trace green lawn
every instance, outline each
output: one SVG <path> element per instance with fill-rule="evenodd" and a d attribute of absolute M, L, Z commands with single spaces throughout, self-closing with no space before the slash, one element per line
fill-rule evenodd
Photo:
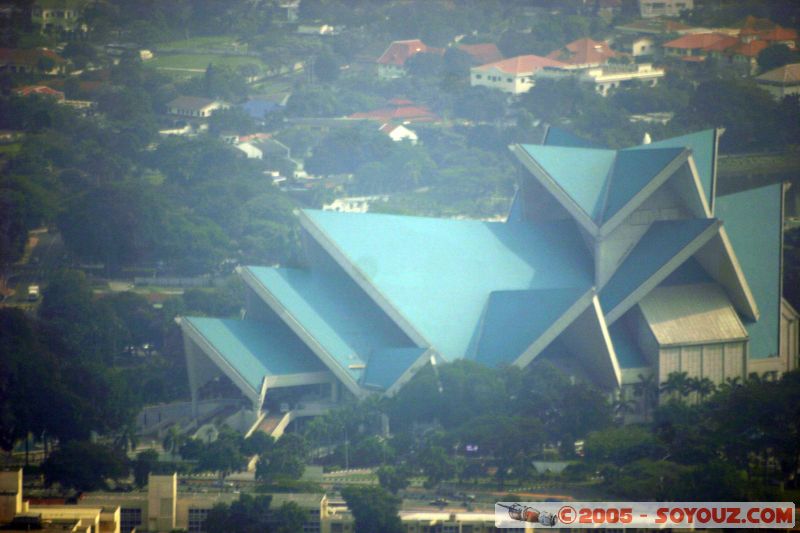
<path fill-rule="evenodd" d="M 236 45 L 236 39 L 232 36 L 206 36 L 172 41 L 156 45 L 154 48 L 159 51 L 193 49 L 198 51 L 212 49 L 218 50 L 239 51 L 247 51 L 247 45 Z"/>
<path fill-rule="evenodd" d="M 21 147 L 21 143 L 17 142 L 6 144 L 0 144 L 0 156 L 8 157 L 12 157 L 16 155 L 19 151 Z"/>
<path fill-rule="evenodd" d="M 243 65 L 252 64 L 258 65 L 261 69 L 265 67 L 259 58 L 244 56 L 226 56 L 210 54 L 162 54 L 144 63 L 147 67 L 151 68 L 181 71 L 180 69 L 195 70 L 205 70 L 209 64 L 222 65 L 230 66 L 235 68 Z"/>

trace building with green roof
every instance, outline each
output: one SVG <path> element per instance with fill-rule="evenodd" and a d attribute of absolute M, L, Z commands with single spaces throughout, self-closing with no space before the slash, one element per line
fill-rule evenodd
<path fill-rule="evenodd" d="M 779 184 L 720 197 L 716 193 L 717 130 L 709 130 L 619 150 L 601 148 L 552 127 L 540 145 L 512 145 L 511 150 L 528 172 L 504 222 L 305 210 L 299 213 L 307 256 L 304 268 L 246 266 L 238 269 L 247 291 L 242 320 L 182 317 L 193 401 L 207 382 L 224 373 L 252 403 L 253 428 L 277 411 L 285 418 L 315 413 L 344 396 L 393 395 L 423 366 L 467 357 L 490 366 L 514 365 L 522 368 L 541 358 L 602 388 L 632 398 L 634 384 L 652 375 L 661 383 L 674 371 L 720 383 L 756 372 L 778 374 L 797 367 L 797 315 L 781 298 L 783 186 Z"/>

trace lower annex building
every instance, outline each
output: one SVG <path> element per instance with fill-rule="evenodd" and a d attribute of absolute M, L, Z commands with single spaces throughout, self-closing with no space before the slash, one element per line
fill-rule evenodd
<path fill-rule="evenodd" d="M 237 270 L 246 288 L 245 309 L 240 320 L 192 317 L 178 319 L 184 336 L 192 400 L 196 406 L 201 386 L 223 373 L 253 405 L 247 412 L 253 426 L 269 430 L 298 416 L 318 414 L 344 395 L 394 394 L 426 364 L 469 358 L 490 366 L 513 365 L 523 368 L 539 357 L 608 391 L 629 395 L 635 383 L 651 375 L 662 383 L 670 373 L 680 372 L 718 384 L 754 373 L 778 375 L 798 366 L 798 315 L 782 297 L 783 184 L 720 196 L 715 183 L 719 131 L 708 130 L 619 150 L 599 148 L 556 128 L 549 129 L 541 145 L 512 145 L 511 150 L 527 172 L 505 222 L 493 222 L 307 210 L 299 212 L 306 254 L 305 268 L 246 266 Z M 272 425 L 263 426 L 265 416 L 277 417 Z"/>

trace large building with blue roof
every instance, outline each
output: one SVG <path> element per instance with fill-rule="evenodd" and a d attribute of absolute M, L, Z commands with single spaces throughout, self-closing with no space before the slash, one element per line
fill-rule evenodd
<path fill-rule="evenodd" d="M 674 371 L 719 383 L 753 373 L 782 373 L 797 366 L 797 314 L 781 298 L 783 186 L 779 184 L 719 197 L 716 188 L 717 130 L 709 130 L 620 150 L 604 149 L 552 128 L 541 144 L 510 147 L 526 173 L 505 223 L 307 210 L 299 212 L 306 252 L 305 268 L 247 266 L 237 269 L 247 289 L 242 320 L 184 317 L 180 321 L 184 335 L 193 401 L 206 382 L 224 373 L 251 402 L 257 415 L 276 407 L 274 400 L 309 398 L 332 402 L 345 395 L 394 394 L 423 366 L 467 357 L 490 366 L 515 365 L 523 368 L 539 357 L 604 389 L 626 393 L 642 378 L 654 374 L 661 383 Z"/>

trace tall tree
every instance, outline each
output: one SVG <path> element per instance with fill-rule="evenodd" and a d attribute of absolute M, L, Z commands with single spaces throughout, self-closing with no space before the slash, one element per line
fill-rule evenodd
<path fill-rule="evenodd" d="M 355 533 L 400 533 L 404 530 L 399 516 L 400 500 L 384 489 L 379 487 L 359 487 L 351 486 L 343 489 L 342 494 L 354 518 L 355 524 Z"/>

